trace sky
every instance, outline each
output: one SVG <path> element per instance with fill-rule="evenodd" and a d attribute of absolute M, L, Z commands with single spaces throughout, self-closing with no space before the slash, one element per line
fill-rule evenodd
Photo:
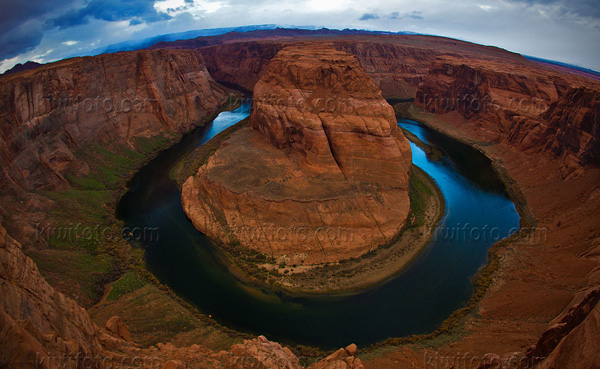
<path fill-rule="evenodd" d="M 600 0 L 467 0 L 461 1 L 427 0 L 256 0 L 252 1 L 234 0 L 0 0 L 3 9 L 0 15 L 0 72 L 30 60 L 42 63 L 58 60 L 74 55 L 85 55 L 93 50 L 126 40 L 141 39 L 162 34 L 201 29 L 266 24 L 276 24 L 284 26 L 312 26 L 342 29 L 347 28 L 389 31 L 407 31 L 451 37 L 482 44 L 496 46 L 524 54 L 568 63 L 600 71 Z"/>

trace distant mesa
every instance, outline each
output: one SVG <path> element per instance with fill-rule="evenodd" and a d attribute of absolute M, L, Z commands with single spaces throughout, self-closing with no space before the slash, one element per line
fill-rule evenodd
<path fill-rule="evenodd" d="M 411 153 L 408 141 L 397 126 L 393 109 L 383 98 L 381 92 L 352 55 L 335 49 L 329 44 L 295 44 L 279 51 L 254 89 L 254 98 L 249 125 L 236 131 L 221 146 L 182 186 L 182 201 L 184 210 L 197 229 L 219 242 L 240 245 L 280 259 L 290 257 L 308 264 L 332 262 L 359 256 L 383 244 L 389 243 L 399 232 L 406 221 L 409 210 L 408 182 L 411 165 Z"/>
<path fill-rule="evenodd" d="M 27 61 L 25 64 L 18 63 L 12 68 L 5 71 L 2 75 L 6 75 L 23 71 L 37 68 L 44 65 L 39 63 L 31 61 Z"/>

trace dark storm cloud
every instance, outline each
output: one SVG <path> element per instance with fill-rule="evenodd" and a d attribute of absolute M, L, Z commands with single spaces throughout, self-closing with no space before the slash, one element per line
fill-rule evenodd
<path fill-rule="evenodd" d="M 0 34 L 0 60 L 11 58 L 20 54 L 31 50 L 40 44 L 43 34 L 41 24 L 32 24 L 32 22 L 28 22 L 23 26 L 19 26 L 11 30 L 11 33 L 4 33 Z"/>
<path fill-rule="evenodd" d="M 52 0 L 38 1 L 16 0 L 2 0 L 2 10 L 0 13 L 0 34 L 4 34 L 11 30 L 13 30 L 26 22 L 43 16 L 53 11 L 59 10 L 67 8 L 73 4 L 75 0 Z"/>
<path fill-rule="evenodd" d="M 0 60 L 13 57 L 23 52 L 28 51 L 38 46 L 43 36 L 43 31 L 41 27 L 41 22 L 35 21 L 51 12 L 67 8 L 73 4 L 74 0 L 47 0 L 42 2 L 21 0 L 2 0 L 2 10 L 0 13 Z"/>
<path fill-rule="evenodd" d="M 74 10 L 70 10 L 63 14 L 55 18 L 49 20 L 47 24 L 49 28 L 57 27 L 62 29 L 84 24 L 89 22 L 90 18 L 107 21 L 132 20 L 132 24 L 138 24 L 142 22 L 146 22 L 150 23 L 170 19 L 169 15 L 157 12 L 154 7 L 154 0 L 91 0 L 82 8 Z"/>
<path fill-rule="evenodd" d="M 171 19 L 169 15 L 157 12 L 154 8 L 154 0 L 89 0 L 84 3 L 80 0 L 47 0 L 41 1 L 19 0 L 2 0 L 2 12 L 0 12 L 0 60 L 8 59 L 31 50 L 38 46 L 43 38 L 44 30 L 57 28 L 62 29 L 88 23 L 90 19 L 110 21 L 130 20 L 130 25 L 140 24 L 145 22 L 150 23 Z"/>
<path fill-rule="evenodd" d="M 358 19 L 362 21 L 368 20 L 372 20 L 379 19 L 379 17 L 377 14 L 373 13 L 365 13 Z"/>

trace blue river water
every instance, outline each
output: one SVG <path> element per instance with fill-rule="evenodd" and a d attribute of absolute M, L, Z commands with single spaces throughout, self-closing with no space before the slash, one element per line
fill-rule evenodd
<path fill-rule="evenodd" d="M 488 160 L 479 152 L 433 131 L 418 123 L 402 120 L 399 125 L 442 153 L 441 158 L 428 155 L 412 142 L 413 163 L 429 174 L 441 189 L 446 201 L 446 212 L 434 233 L 433 240 L 412 263 L 396 276 L 373 287 L 355 293 L 324 296 L 296 296 L 268 290 L 244 283 L 231 274 L 220 260 L 219 252 L 211 241 L 196 230 L 184 214 L 177 185 L 169 176 L 170 171 L 180 158 L 249 115 L 250 104 L 244 104 L 236 110 L 222 113 L 211 123 L 185 136 L 181 142 L 162 152 L 135 175 L 130 184 L 130 189 L 119 203 L 118 214 L 128 227 L 150 227 L 159 229 L 159 239 L 143 241 L 147 266 L 154 275 L 179 295 L 222 324 L 238 330 L 264 335 L 273 340 L 317 346 L 328 349 L 340 347 L 353 342 L 363 346 L 393 337 L 432 332 L 454 311 L 467 304 L 473 293 L 472 278 L 487 261 L 488 248 L 496 241 L 507 236 L 518 228 L 519 218 L 514 205 L 506 195 Z"/>

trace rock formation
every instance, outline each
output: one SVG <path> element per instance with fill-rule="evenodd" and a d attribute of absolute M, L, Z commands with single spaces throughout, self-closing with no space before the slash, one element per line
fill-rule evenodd
<path fill-rule="evenodd" d="M 600 167 L 600 88 L 594 89 L 583 87 L 575 87 L 567 90 L 561 98 L 551 103 L 546 111 L 542 113 L 537 117 L 531 119 L 521 116 L 513 117 L 513 121 L 508 138 L 509 142 L 514 143 L 524 150 L 539 149 L 553 154 L 573 166 L 590 165 Z"/>
<path fill-rule="evenodd" d="M 507 64 L 501 60 L 468 59 L 461 57 L 437 57 L 417 91 L 415 104 L 430 112 L 438 114 L 458 113 L 467 120 L 469 127 L 483 140 L 499 142 L 506 141 L 522 150 L 544 151 L 553 156 L 560 156 L 569 174 L 582 165 L 599 165 L 598 123 L 600 108 L 598 101 L 600 83 L 582 77 L 560 74 L 526 63 Z"/>
<path fill-rule="evenodd" d="M 0 225 L 0 343 L 0 367 L 31 367 L 52 368 L 51 358 L 67 355 L 75 362 L 68 365 L 82 364 L 76 362 L 80 358 L 97 355 L 103 351 L 97 336 L 97 329 L 91 321 L 86 311 L 74 301 L 55 291 L 40 274 L 34 262 L 21 252 L 21 245 L 8 235 L 5 229 Z"/>
<path fill-rule="evenodd" d="M 526 60 L 520 55 L 498 48 L 473 44 L 453 39 L 416 35 L 389 35 L 381 34 L 373 35 L 368 32 L 347 30 L 341 31 L 323 29 L 314 31 L 281 29 L 240 33 L 234 32 L 222 35 L 170 42 L 161 42 L 150 48 L 181 49 L 199 49 L 204 56 L 208 70 L 217 81 L 238 86 L 251 91 L 265 72 L 270 61 L 279 50 L 292 43 L 305 41 L 308 37 L 313 36 L 312 43 L 316 37 L 324 42 L 332 43 L 335 49 L 353 54 L 386 98 L 405 99 L 413 99 L 418 86 L 427 74 L 433 60 L 440 55 L 460 55 L 472 58 L 500 58 L 506 62 L 522 62 Z"/>
<path fill-rule="evenodd" d="M 360 359 L 356 356 L 357 348 L 355 344 L 351 344 L 345 348 L 342 348 L 330 355 L 314 365 L 309 368 L 312 369 L 335 369 L 339 368 L 354 369 L 365 369 Z"/>
<path fill-rule="evenodd" d="M 391 241 L 404 224 L 409 211 L 408 185 L 411 157 L 409 143 L 397 127 L 393 110 L 381 96 L 380 92 L 351 55 L 337 51 L 327 44 L 286 47 L 271 61 L 267 72 L 256 85 L 249 127 L 238 130 L 183 186 L 182 200 L 186 213 L 199 230 L 221 242 L 240 244 L 278 258 L 285 257 L 312 263 L 329 262 L 359 256 L 373 248 Z"/>
<path fill-rule="evenodd" d="M 0 188 L 11 185 L 27 190 L 69 188 L 64 175 L 86 173 L 87 165 L 75 156 L 76 150 L 93 142 L 108 147 L 120 144 L 136 150 L 136 138 L 186 133 L 224 103 L 227 96 L 222 87 L 215 83 L 207 71 L 200 52 L 185 50 L 128 52 L 70 59 L 42 66 L 36 69 L 0 77 L 0 145 L 2 170 Z"/>

